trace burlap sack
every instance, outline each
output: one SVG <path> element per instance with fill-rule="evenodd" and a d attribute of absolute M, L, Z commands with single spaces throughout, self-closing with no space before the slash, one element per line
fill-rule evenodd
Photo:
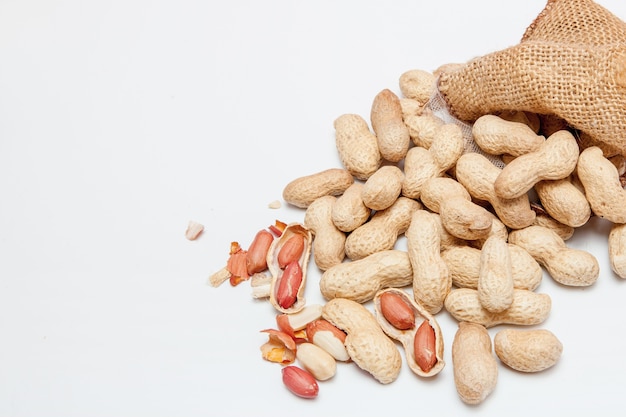
<path fill-rule="evenodd" d="M 561 117 L 571 126 L 589 137 L 589 141 L 607 144 L 607 149 L 626 155 L 626 24 L 608 11 L 590 0 L 549 0 L 545 8 L 527 29 L 518 45 L 477 58 L 455 70 L 441 73 L 438 80 L 438 89 L 448 107 L 448 111 L 457 118 L 470 123 L 482 115 L 510 111 L 524 111 Z"/>

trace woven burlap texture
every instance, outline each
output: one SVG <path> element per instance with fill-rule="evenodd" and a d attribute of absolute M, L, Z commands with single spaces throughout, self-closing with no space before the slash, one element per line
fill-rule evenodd
<path fill-rule="evenodd" d="M 549 0 L 545 7 L 524 33 L 519 44 L 475 59 L 450 72 L 443 71 L 438 78 L 438 89 L 453 116 L 470 124 L 484 114 L 496 114 L 503 111 L 524 111 L 559 117 L 593 141 L 605 144 L 618 153 L 626 155 L 626 24 L 606 9 L 590 0 Z"/>

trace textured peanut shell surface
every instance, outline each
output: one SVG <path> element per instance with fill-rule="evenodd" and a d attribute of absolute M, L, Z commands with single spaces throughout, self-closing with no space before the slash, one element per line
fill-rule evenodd
<path fill-rule="evenodd" d="M 496 333 L 494 340 L 494 348 L 496 354 L 504 364 L 516 370 L 523 372 L 539 372 L 554 366 L 560 358 L 563 350 L 563 346 L 559 339 L 551 332 L 545 329 L 505 329 Z"/>
<path fill-rule="evenodd" d="M 495 389 L 498 378 L 498 365 L 493 353 L 490 335 L 485 327 L 479 324 L 466 322 L 460 322 L 452 343 L 452 362 L 455 385 L 460 398 L 464 403 L 473 405 L 482 403 Z"/>
<path fill-rule="evenodd" d="M 413 278 L 413 272 L 407 252 L 393 249 L 375 253 L 359 260 L 339 264 L 330 268 L 323 273 L 320 279 L 320 290 L 325 299 L 345 298 L 362 303 L 372 300 L 379 290 L 386 287 L 402 287 L 411 285 Z"/>
<path fill-rule="evenodd" d="M 336 298 L 324 304 L 323 317 L 334 325 L 347 333 L 345 345 L 350 357 L 357 366 L 369 373 L 382 384 L 387 384 L 396 380 L 401 369 L 402 361 L 401 354 L 393 341 L 384 333 L 374 315 L 363 305 L 350 299 Z"/>
<path fill-rule="evenodd" d="M 515 289 L 512 303 L 510 307 L 502 312 L 498 313 L 492 313 L 485 309 L 481 304 L 477 290 L 466 288 L 460 288 L 456 289 L 452 289 L 445 300 L 445 309 L 458 321 L 464 321 L 478 323 L 488 328 L 501 324 L 524 325 L 535 325 L 544 322 L 548 317 L 551 310 L 551 299 L 548 294 L 538 293 L 532 291 Z"/>

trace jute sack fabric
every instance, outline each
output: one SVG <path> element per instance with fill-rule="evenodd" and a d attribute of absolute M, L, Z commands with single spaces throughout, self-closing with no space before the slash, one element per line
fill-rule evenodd
<path fill-rule="evenodd" d="M 626 24 L 608 11 L 590 0 L 549 0 L 545 8 L 526 30 L 519 44 L 475 59 L 451 71 L 442 71 L 438 79 L 438 89 L 453 116 L 469 123 L 486 114 L 494 114 L 505 111 L 524 111 L 562 118 L 574 129 L 587 136 L 589 141 L 607 145 L 607 152 L 626 154 Z"/>

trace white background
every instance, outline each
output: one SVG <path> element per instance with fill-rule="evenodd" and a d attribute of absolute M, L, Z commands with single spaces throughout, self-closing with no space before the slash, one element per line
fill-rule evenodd
<path fill-rule="evenodd" d="M 311 402 L 293 397 L 282 385 L 279 365 L 262 360 L 259 347 L 267 338 L 260 330 L 274 326 L 275 313 L 267 302 L 252 299 L 249 285 L 210 287 L 206 279 L 225 264 L 231 240 L 247 246 L 256 232 L 276 221 L 303 221 L 304 210 L 285 206 L 277 210 L 267 208 L 291 179 L 340 165 L 334 145 L 333 119 L 346 112 L 368 117 L 373 96 L 386 87 L 398 93 L 398 77 L 408 69 L 433 70 L 443 63 L 464 61 L 518 43 L 526 27 L 542 9 L 545 1 L 269 1 L 0 0 L 0 417 L 146 416 L 395 415 L 617 415 L 625 409 L 626 368 L 625 353 L 626 282 L 611 273 L 606 253 L 607 223 L 595 220 L 578 232 L 569 244 L 596 254 L 602 269 L 597 284 L 585 289 L 558 287 L 547 275 L 538 290 L 552 295 L 552 314 L 540 327 L 552 330 L 565 345 L 561 360 L 554 368 L 538 374 L 524 375 L 501 366 L 497 388 L 478 408 L 462 404 L 454 388 L 450 351 L 456 324 L 444 311 L 437 316 L 445 335 L 447 366 L 435 379 L 417 379 L 404 364 L 398 381 L 384 386 L 352 364 L 340 364 L 335 378 L 320 384 L 320 396 Z M 306 296 L 310 303 L 324 303 L 317 286 L 320 273 L 311 263 Z M 205 233 L 193 243 L 183 237 L 189 219 L 205 224 Z M 626 4 L 621 0 L 599 1 L 624 20 Z"/>

